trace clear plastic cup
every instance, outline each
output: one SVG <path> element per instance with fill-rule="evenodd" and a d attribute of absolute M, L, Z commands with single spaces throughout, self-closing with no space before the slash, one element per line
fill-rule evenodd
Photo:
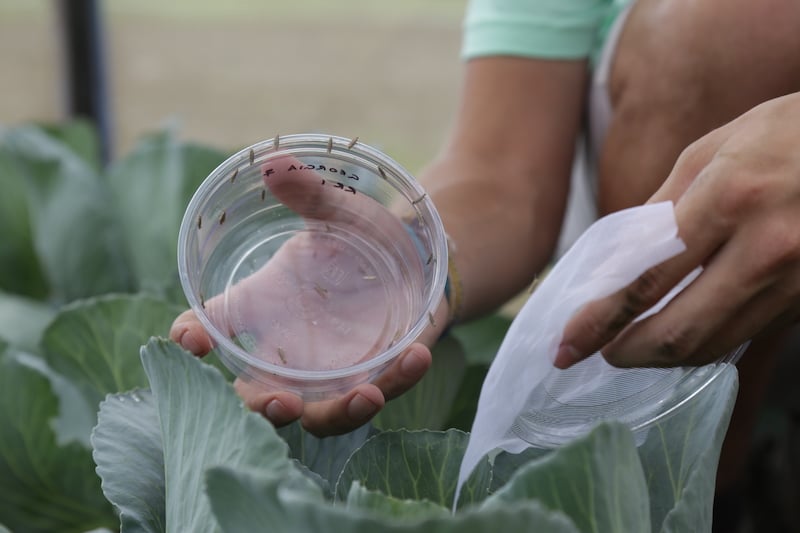
<path fill-rule="evenodd" d="M 222 361 L 239 377 L 262 384 L 266 389 L 291 391 L 311 401 L 335 396 L 374 379 L 433 322 L 433 314 L 442 296 L 447 275 L 447 242 L 439 215 L 423 189 L 404 168 L 379 151 L 355 140 L 316 134 L 280 136 L 245 148 L 222 163 L 200 186 L 187 207 L 179 232 L 178 259 L 180 280 L 190 306 L 212 338 Z"/>

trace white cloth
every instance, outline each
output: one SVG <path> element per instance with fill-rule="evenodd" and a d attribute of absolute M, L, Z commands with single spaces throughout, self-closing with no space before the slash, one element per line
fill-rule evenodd
<path fill-rule="evenodd" d="M 523 416 L 536 388 L 547 381 L 557 379 L 560 371 L 552 365 L 567 322 L 585 304 L 613 293 L 625 287 L 650 268 L 684 251 L 686 246 L 679 237 L 672 201 L 627 209 L 604 217 L 592 225 L 560 260 L 525 304 L 512 323 L 484 382 L 472 430 L 459 475 L 459 489 L 483 456 L 497 448 L 516 454 L 530 446 L 515 430 L 519 417 Z M 592 380 L 573 379 L 569 384 L 575 388 L 564 392 L 565 397 L 579 395 L 603 385 Z M 608 365 L 598 353 L 593 357 L 598 368 Z M 587 430 L 591 425 L 592 420 L 587 420 Z"/>

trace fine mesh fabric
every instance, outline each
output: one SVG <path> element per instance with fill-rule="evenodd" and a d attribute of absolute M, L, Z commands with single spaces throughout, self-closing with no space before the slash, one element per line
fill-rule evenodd
<path fill-rule="evenodd" d="M 525 304 L 511 325 L 484 382 L 469 442 L 462 462 L 458 490 L 482 457 L 496 448 L 517 454 L 529 446 L 552 447 L 587 431 L 600 420 L 611 418 L 637 425 L 639 418 L 646 419 L 659 409 L 665 396 L 671 395 L 676 387 L 687 382 L 689 369 L 640 369 L 624 370 L 611 367 L 598 353 L 567 370 L 556 370 L 552 364 L 565 326 L 570 318 L 585 304 L 613 293 L 629 284 L 650 268 L 684 251 L 685 245 L 678 236 L 672 201 L 631 208 L 603 217 L 590 226 L 557 263 Z M 646 314 L 656 313 L 681 287 L 679 287 Z"/>

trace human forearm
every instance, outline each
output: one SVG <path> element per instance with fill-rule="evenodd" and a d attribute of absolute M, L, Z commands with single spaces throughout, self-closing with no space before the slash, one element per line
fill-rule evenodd
<path fill-rule="evenodd" d="M 441 154 L 420 176 L 443 218 L 445 227 L 456 246 L 454 257 L 464 290 L 459 318 L 468 318 L 497 307 L 524 287 L 546 264 L 553 252 L 563 217 L 576 136 L 578 131 L 586 72 L 585 63 L 578 61 L 548 61 L 503 57 L 470 61 L 467 66 L 460 112 L 449 140 Z"/>

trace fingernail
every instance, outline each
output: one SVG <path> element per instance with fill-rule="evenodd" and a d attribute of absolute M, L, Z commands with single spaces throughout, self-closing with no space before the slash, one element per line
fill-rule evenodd
<path fill-rule="evenodd" d="M 265 410 L 265 414 L 268 419 L 274 422 L 282 422 L 285 418 L 285 413 L 286 407 L 279 399 L 274 399 L 267 403 Z"/>
<path fill-rule="evenodd" d="M 420 355 L 415 351 L 411 351 L 404 356 L 401 362 L 401 369 L 404 374 L 412 376 L 416 376 L 425 372 L 427 364 Z"/>
<path fill-rule="evenodd" d="M 200 355 L 202 353 L 202 349 L 194 335 L 188 327 L 181 335 L 178 342 L 183 348 L 192 353 L 196 355 Z"/>
<path fill-rule="evenodd" d="M 353 420 L 360 421 L 368 418 L 378 411 L 378 406 L 373 403 L 361 394 L 356 394 L 349 403 L 347 409 L 348 416 Z"/>
<path fill-rule="evenodd" d="M 553 363 L 556 368 L 563 369 L 568 368 L 584 358 L 582 354 L 573 346 L 569 344 L 561 344 L 559 348 Z"/>

